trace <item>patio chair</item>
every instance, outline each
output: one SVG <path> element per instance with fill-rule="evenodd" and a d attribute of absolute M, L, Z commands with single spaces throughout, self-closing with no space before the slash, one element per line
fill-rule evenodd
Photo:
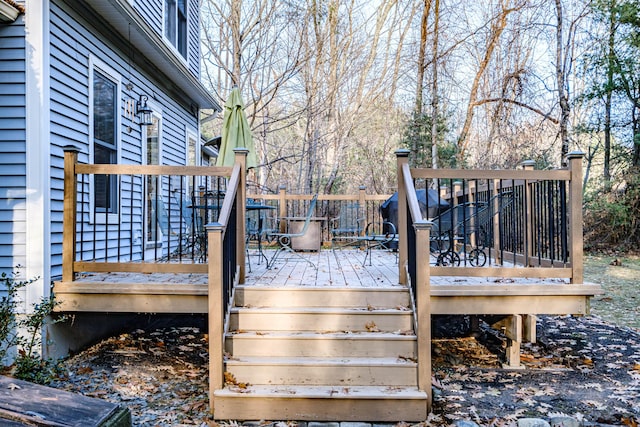
<path fill-rule="evenodd" d="M 309 227 L 311 219 L 314 214 L 317 201 L 317 194 L 312 198 L 307 211 L 303 225 L 299 232 L 293 233 L 281 233 L 274 230 L 270 230 L 266 232 L 266 239 L 273 239 L 277 240 L 279 246 L 270 260 L 267 265 L 268 269 L 272 268 L 275 262 L 283 252 L 287 251 L 312 265 L 315 269 L 317 267 L 309 260 L 303 257 L 294 250 L 291 245 L 292 241 L 292 238 L 301 237 L 305 235 Z"/>
<path fill-rule="evenodd" d="M 196 254 L 202 259 L 206 251 L 206 241 L 207 237 L 205 232 L 203 219 L 198 209 L 193 207 L 193 200 L 183 195 L 174 189 L 173 196 L 180 209 L 180 214 L 182 222 L 180 226 L 181 230 L 180 252 Z"/>
<path fill-rule="evenodd" d="M 339 241 L 344 243 L 340 246 L 347 246 L 353 244 L 359 244 L 363 229 L 363 225 L 366 218 L 360 216 L 360 209 L 359 202 L 342 206 L 338 216 L 330 219 L 331 245 L 333 250 Z"/>
<path fill-rule="evenodd" d="M 251 272 L 251 260 L 249 250 L 249 246 L 250 242 L 258 242 L 258 264 L 260 264 L 260 259 L 263 255 L 260 245 L 263 231 L 263 219 L 258 212 L 248 211 L 246 217 L 246 227 L 245 244 L 248 267 L 248 271 Z M 268 260 L 265 256 L 265 259 L 268 263 Z"/>
<path fill-rule="evenodd" d="M 392 243 L 397 242 L 398 238 L 395 225 L 392 222 L 384 221 L 382 222 L 373 222 L 368 224 L 365 230 L 364 236 L 359 238 L 361 241 L 365 242 L 366 248 L 365 257 L 362 264 L 364 267 L 368 258 L 371 266 L 371 254 L 373 249 L 377 249 L 392 250 Z M 397 251 L 396 253 L 396 262 L 397 260 Z"/>

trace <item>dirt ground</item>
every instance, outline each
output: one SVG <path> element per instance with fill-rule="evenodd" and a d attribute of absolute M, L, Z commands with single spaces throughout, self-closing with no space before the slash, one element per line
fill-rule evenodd
<path fill-rule="evenodd" d="M 514 425 L 515 419 L 527 417 L 549 418 L 561 414 L 572 416 L 586 425 L 622 425 L 637 427 L 640 416 L 640 340 L 637 293 L 640 282 L 640 258 L 586 257 L 586 280 L 602 284 L 606 293 L 592 301 L 594 315 L 580 318 L 567 317 L 539 317 L 537 326 L 538 340 L 535 344 L 523 343 L 521 355 L 524 369 L 502 369 L 505 339 L 487 327 L 472 336 L 434 338 L 433 345 L 435 391 L 433 413 L 422 425 L 449 425 L 456 420 L 472 420 L 483 426 Z M 135 426 L 155 426 L 216 425 L 208 416 L 207 381 L 207 335 L 197 327 L 177 327 L 155 330 L 137 330 L 104 341 L 64 362 L 66 375 L 53 386 L 125 404 L 132 410 Z"/>

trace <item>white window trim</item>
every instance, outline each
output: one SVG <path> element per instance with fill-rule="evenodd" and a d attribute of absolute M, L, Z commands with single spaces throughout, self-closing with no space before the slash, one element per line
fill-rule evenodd
<path fill-rule="evenodd" d="M 186 47 L 185 56 L 182 55 L 176 46 L 166 37 L 165 24 L 165 0 L 162 0 L 162 28 L 161 30 L 163 39 L 167 45 L 176 55 L 184 64 L 188 66 L 188 61 L 190 46 L 189 28 L 190 18 L 189 14 L 190 10 L 190 2 L 186 0 L 187 31 L 186 32 Z"/>
<path fill-rule="evenodd" d="M 88 100 L 89 120 L 89 160 L 92 164 L 94 160 L 94 120 L 93 103 L 94 95 L 93 90 L 94 74 L 94 70 L 98 70 L 116 84 L 116 126 L 116 164 L 120 164 L 121 160 L 122 139 L 121 132 L 121 116 L 122 102 L 121 98 L 122 90 L 122 79 L 120 74 L 94 55 L 90 53 L 89 58 L 89 78 L 88 91 L 89 95 Z M 90 222 L 97 224 L 112 224 L 120 222 L 120 215 L 122 210 L 120 194 L 117 195 L 117 213 L 96 213 L 94 219 L 94 183 L 93 174 L 89 178 L 89 196 Z"/>

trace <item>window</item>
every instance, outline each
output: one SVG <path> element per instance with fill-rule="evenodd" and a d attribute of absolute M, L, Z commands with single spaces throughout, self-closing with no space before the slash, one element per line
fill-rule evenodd
<path fill-rule="evenodd" d="M 186 128 L 186 166 L 195 166 L 200 165 L 200 157 L 198 148 L 198 139 L 196 133 L 191 129 Z M 186 193 L 189 197 L 194 194 L 195 186 L 200 184 L 204 185 L 206 182 L 200 182 L 199 184 L 195 181 L 196 177 L 187 177 L 186 180 Z"/>
<path fill-rule="evenodd" d="M 165 204 L 161 196 L 162 183 L 157 176 L 150 175 L 145 178 L 146 195 L 145 195 L 146 215 L 146 237 L 145 241 L 146 247 L 150 247 L 161 244 L 163 233 L 168 233 L 168 221 Z M 152 118 L 152 124 L 145 126 L 144 132 L 146 141 L 143 156 L 146 165 L 161 165 L 161 118 L 159 114 L 154 111 Z"/>
<path fill-rule="evenodd" d="M 93 74 L 93 162 L 97 164 L 117 164 L 118 116 L 118 84 L 99 71 L 94 69 Z M 94 205 L 96 212 L 107 213 L 117 213 L 118 200 L 117 181 L 115 175 L 95 175 L 94 180 Z"/>
<path fill-rule="evenodd" d="M 187 55 L 187 0 L 164 0 L 164 35 L 185 59 Z"/>

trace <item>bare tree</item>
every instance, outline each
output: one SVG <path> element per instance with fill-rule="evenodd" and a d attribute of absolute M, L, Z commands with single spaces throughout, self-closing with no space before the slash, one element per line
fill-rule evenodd
<path fill-rule="evenodd" d="M 487 35 L 486 44 L 483 48 L 482 54 L 472 82 L 469 95 L 469 99 L 463 125 L 458 138 L 458 156 L 459 164 L 463 164 L 465 156 L 469 143 L 469 134 L 474 115 L 474 111 L 477 104 L 479 87 L 481 80 L 486 72 L 493 54 L 499 43 L 500 38 L 507 24 L 507 19 L 510 14 L 522 6 L 523 4 L 513 5 L 511 0 L 503 0 L 500 5 L 500 9 L 497 15 L 490 20 L 489 25 L 489 31 Z"/>

